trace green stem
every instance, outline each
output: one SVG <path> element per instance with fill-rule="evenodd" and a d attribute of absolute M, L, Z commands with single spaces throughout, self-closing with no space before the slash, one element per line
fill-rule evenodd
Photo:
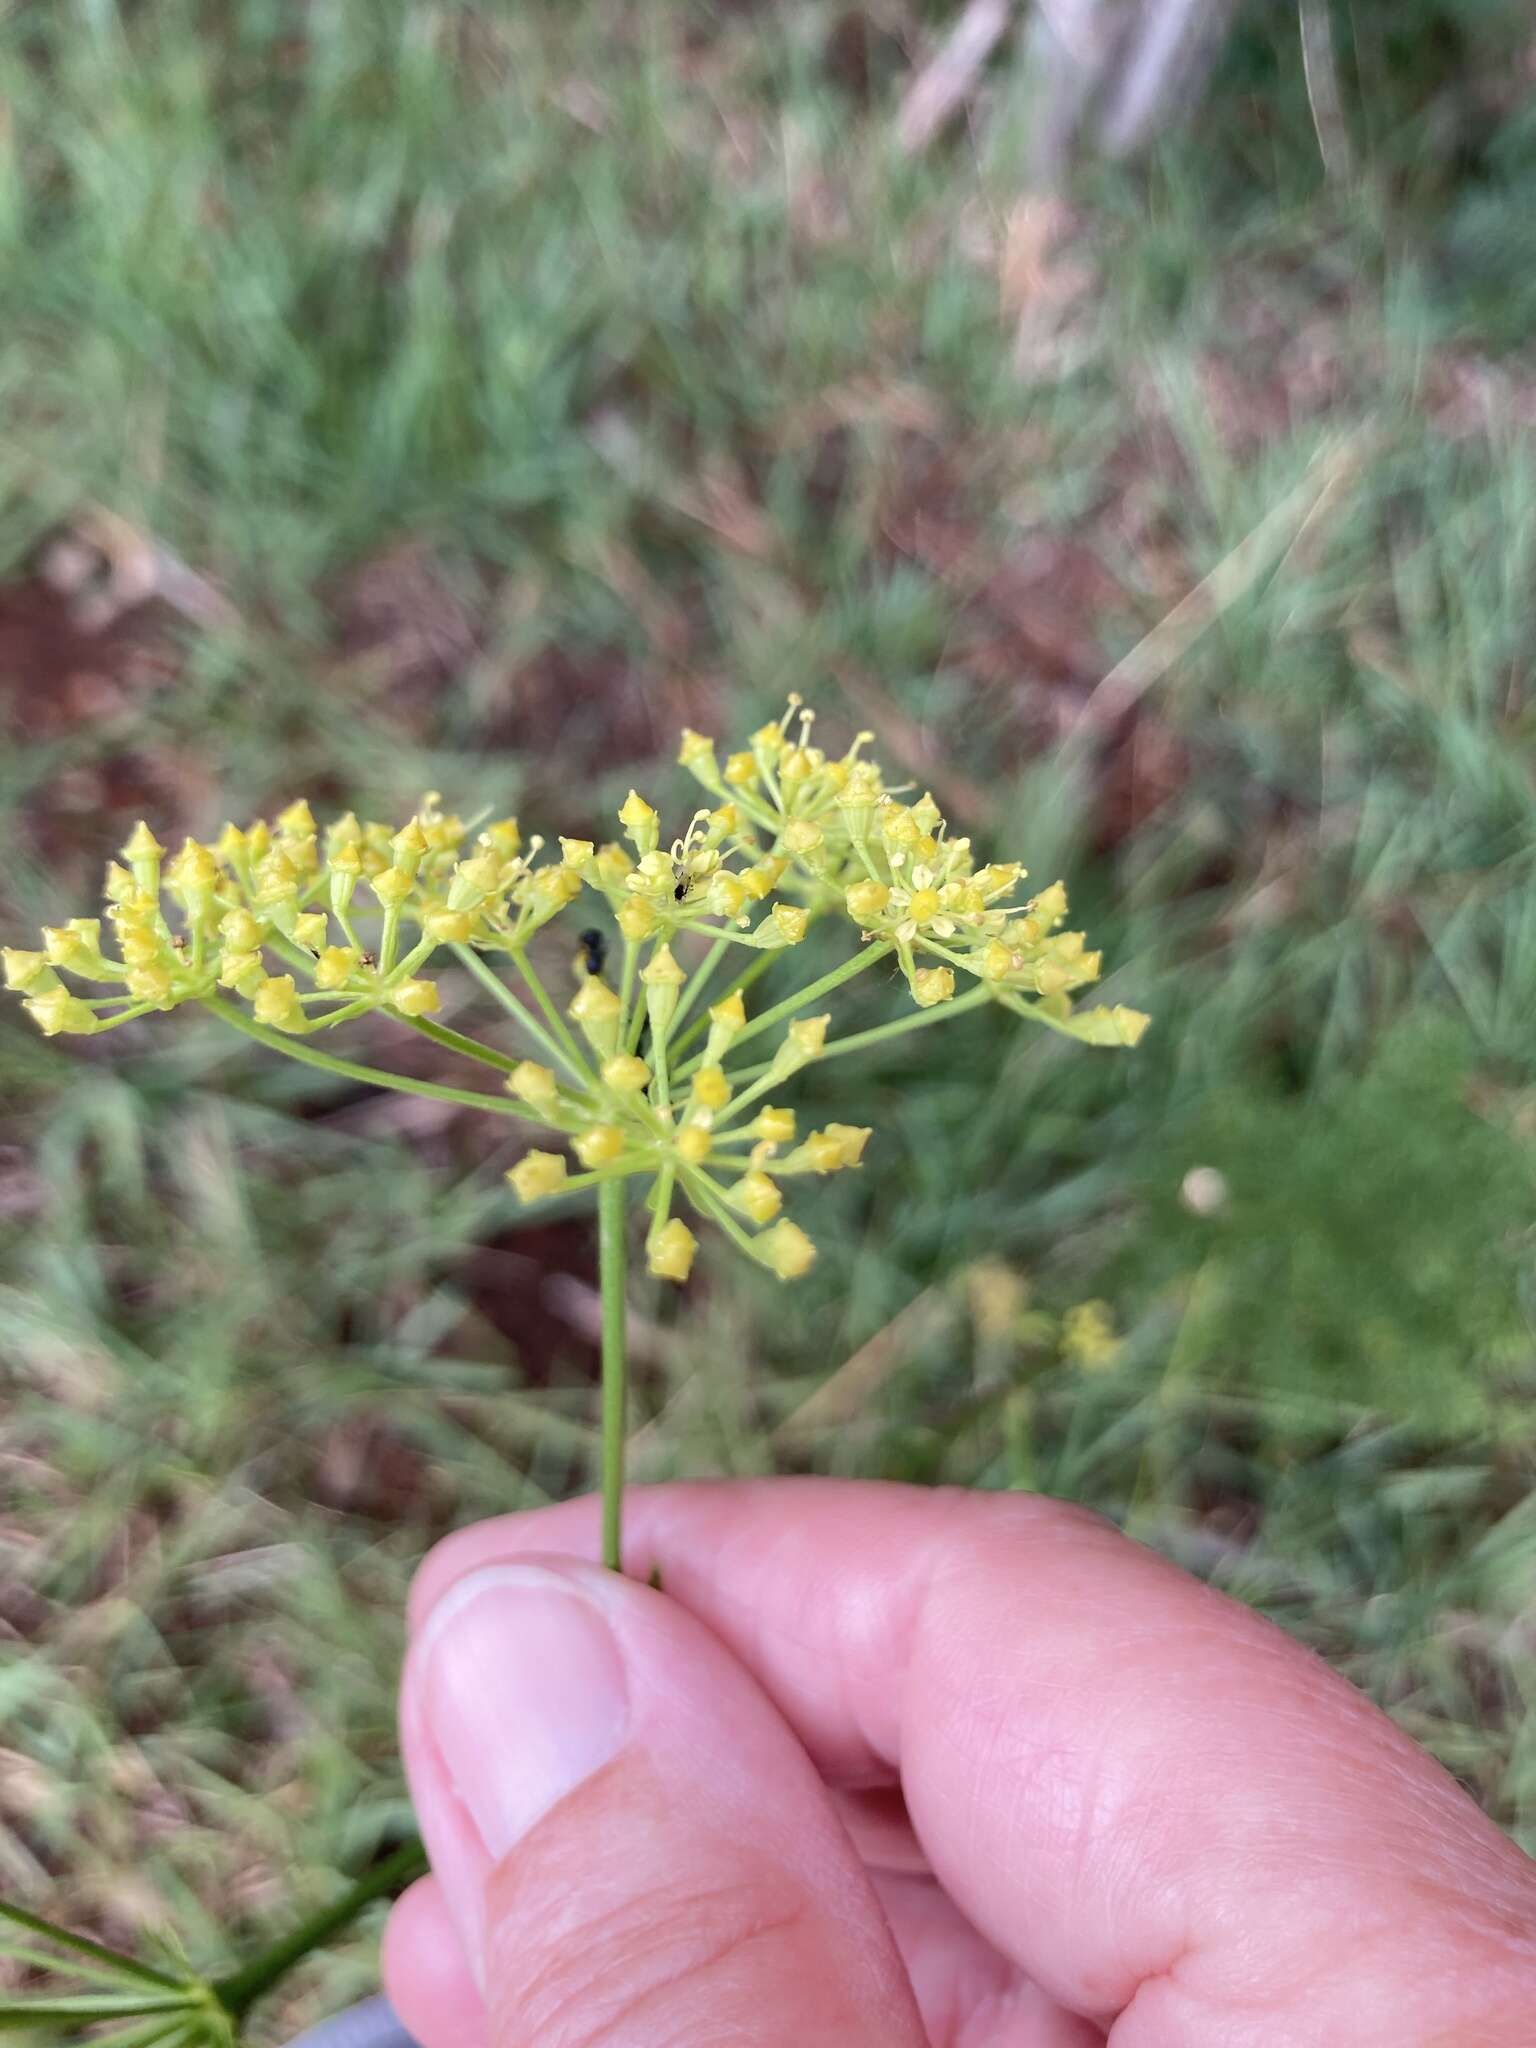
<path fill-rule="evenodd" d="M 856 1051 L 943 1021 L 956 1015 L 979 1007 L 992 999 L 992 991 L 984 984 L 978 984 L 965 993 L 949 1001 L 849 1036 L 828 1041 L 819 1057 L 819 1061 Z"/>
<path fill-rule="evenodd" d="M 513 948 L 512 957 L 526 984 L 543 1013 L 554 1036 L 564 1047 L 569 1058 L 581 1069 L 585 1065 L 580 1047 L 523 950 Z"/>
<path fill-rule="evenodd" d="M 718 1000 L 726 1000 L 732 993 L 743 993 L 773 965 L 775 960 L 783 957 L 781 952 L 764 951 L 728 985 Z M 679 1033 L 673 1050 L 680 1054 L 698 1037 L 706 1031 L 709 1019 L 707 1012 L 697 1018 Z"/>
<path fill-rule="evenodd" d="M 728 936 L 716 939 L 683 990 L 673 1020 L 673 1031 L 680 1031 L 700 994 L 726 952 L 730 942 Z"/>
<path fill-rule="evenodd" d="M 601 1470 L 602 1506 L 602 1556 L 604 1564 L 615 1571 L 622 1570 L 622 1537 L 621 1524 L 627 1412 L 626 1252 L 625 1229 L 626 1185 L 623 1177 L 615 1176 L 600 1185 L 598 1196 L 599 1244 L 602 1338 L 602 1419 Z"/>
<path fill-rule="evenodd" d="M 868 946 L 796 993 L 749 1020 L 733 1042 L 737 1046 L 792 1015 L 889 955 L 893 948 L 889 942 L 880 942 Z M 696 1063 L 696 1059 L 679 1072 L 686 1075 Z"/>
<path fill-rule="evenodd" d="M 85 1957 L 112 1976 L 124 1976 L 167 1990 L 186 1990 L 184 1982 L 98 1943 L 5 1900 L 0 1899 L 0 1921 L 9 1922 Z"/>
<path fill-rule="evenodd" d="M 392 1898 L 428 1869 L 426 1855 L 420 1839 L 413 1837 L 399 1846 L 330 1905 L 315 1913 L 253 1960 L 211 1987 L 222 2009 L 237 2021 L 244 2017 L 251 2005 L 302 1959 L 348 1926 L 368 1905 L 381 1898 Z"/>
<path fill-rule="evenodd" d="M 536 1122 L 512 1105 L 509 1100 L 421 1080 L 351 1062 L 323 1053 L 304 1041 L 259 1024 L 222 999 L 210 996 L 202 999 L 203 1007 L 237 1030 L 276 1051 L 340 1078 L 513 1117 L 520 1122 Z"/>
<path fill-rule="evenodd" d="M 400 1020 L 434 1043 L 507 1074 L 514 1072 L 519 1062 L 474 1039 L 421 1017 L 405 1017 Z"/>
<path fill-rule="evenodd" d="M 518 999 L 495 972 L 470 947 L 454 945 L 451 950 L 458 959 L 516 1021 L 534 1043 L 585 1090 L 594 1086 L 594 1076 L 579 1058 L 573 1060 L 562 1046 Z"/>

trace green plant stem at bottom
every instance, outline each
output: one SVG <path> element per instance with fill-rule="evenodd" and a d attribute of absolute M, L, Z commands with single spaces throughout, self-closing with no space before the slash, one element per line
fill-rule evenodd
<path fill-rule="evenodd" d="M 622 1494 L 624 1481 L 627 1398 L 626 1235 L 626 1179 L 616 1176 L 598 1186 L 599 1268 L 601 1302 L 601 1442 L 602 1560 L 611 1570 L 622 1570 Z"/>

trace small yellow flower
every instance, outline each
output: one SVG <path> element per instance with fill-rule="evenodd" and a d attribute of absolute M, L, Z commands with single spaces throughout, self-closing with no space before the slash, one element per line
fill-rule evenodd
<path fill-rule="evenodd" d="M 674 1144 L 675 1152 L 685 1164 L 699 1166 L 707 1161 L 713 1148 L 713 1140 L 709 1130 L 700 1124 L 691 1124 L 683 1127 L 677 1134 Z"/>
<path fill-rule="evenodd" d="M 683 727 L 676 761 L 698 775 L 702 768 L 712 774 L 715 770 L 715 751 L 714 742 L 711 738 L 688 727 Z"/>
<path fill-rule="evenodd" d="M 692 1079 L 691 1090 L 692 1100 L 701 1108 L 712 1113 L 723 1110 L 731 1100 L 732 1088 L 722 1068 L 717 1065 L 705 1064 L 696 1069 Z"/>
<path fill-rule="evenodd" d="M 855 883 L 846 890 L 845 901 L 849 915 L 862 924 L 868 923 L 882 913 L 890 902 L 891 890 L 887 885 L 870 877 Z"/>
<path fill-rule="evenodd" d="M 601 1069 L 602 1080 L 606 1086 L 621 1094 L 634 1094 L 646 1089 L 651 1077 L 651 1070 L 643 1059 L 627 1053 L 619 1053 L 605 1061 Z"/>
<path fill-rule="evenodd" d="M 83 1000 L 73 996 L 61 985 L 32 994 L 24 999 L 24 1006 L 44 1035 L 89 1035 L 98 1028 L 96 1015 Z"/>
<path fill-rule="evenodd" d="M 539 1150 L 531 1150 L 505 1174 L 522 1203 L 529 1204 L 558 1192 L 568 1177 L 567 1163 L 563 1155 Z"/>
<path fill-rule="evenodd" d="M 313 977 L 316 988 L 326 992 L 334 992 L 345 987 L 358 961 L 358 954 L 352 947 L 326 946 L 317 956 L 313 970 Z"/>
<path fill-rule="evenodd" d="M 631 789 L 617 816 L 641 855 L 656 850 L 659 834 L 659 816 L 652 806 Z"/>
<path fill-rule="evenodd" d="M 63 927 L 43 927 L 41 934 L 47 963 L 56 968 L 63 968 L 78 974 L 89 972 L 97 957 L 96 948 L 88 944 L 82 934 L 67 926 Z"/>
<path fill-rule="evenodd" d="M 226 952 L 222 958 L 217 979 L 221 987 L 235 990 L 250 998 L 266 978 L 265 965 L 259 952 Z"/>
<path fill-rule="evenodd" d="M 369 885 L 380 903 L 387 909 L 398 909 L 411 893 L 414 886 L 413 877 L 402 867 L 391 867 L 371 877 Z"/>
<path fill-rule="evenodd" d="M 262 944 L 268 928 L 247 909 L 241 907 L 230 911 L 221 918 L 219 928 L 221 936 L 227 945 L 237 951 L 245 952 L 257 950 Z"/>
<path fill-rule="evenodd" d="M 727 1193 L 733 1205 L 755 1223 L 761 1225 L 771 1222 L 782 1206 L 782 1194 L 776 1183 L 761 1169 L 752 1169 L 743 1175 Z"/>
<path fill-rule="evenodd" d="M 756 1248 L 766 1264 L 783 1280 L 799 1278 L 810 1269 L 816 1258 L 816 1247 L 802 1229 L 789 1218 L 781 1218 L 757 1240 Z"/>
<path fill-rule="evenodd" d="M 974 958 L 983 978 L 989 981 L 999 982 L 1015 971 L 1020 962 L 1009 946 L 1000 940 L 994 938 L 984 946 Z"/>
<path fill-rule="evenodd" d="M 128 840 L 120 850 L 123 859 L 132 865 L 139 862 L 158 861 L 164 854 L 166 849 L 158 842 L 146 821 L 140 820 L 136 825 Z"/>
<path fill-rule="evenodd" d="M 795 1111 L 788 1108 L 765 1105 L 752 1124 L 753 1131 L 759 1139 L 774 1145 L 790 1143 L 794 1140 L 796 1125 Z"/>
<path fill-rule="evenodd" d="M 1120 1347 L 1107 1305 L 1095 1299 L 1070 1307 L 1062 1318 L 1060 1342 L 1062 1355 L 1085 1371 L 1103 1370 L 1115 1363 Z"/>
<path fill-rule="evenodd" d="M 290 935 L 294 942 L 307 950 L 316 951 L 324 943 L 328 930 L 328 921 L 324 913 L 317 911 L 300 915 L 294 922 Z"/>
<path fill-rule="evenodd" d="M 590 1171 L 611 1164 L 621 1156 L 625 1148 L 625 1135 L 616 1125 L 599 1123 L 588 1127 L 577 1135 L 574 1141 L 574 1149 L 582 1165 Z"/>
<path fill-rule="evenodd" d="M 775 904 L 770 914 L 770 921 L 779 942 L 788 945 L 798 944 L 804 938 L 808 928 L 809 916 L 807 910 L 801 906 L 780 902 Z"/>
<path fill-rule="evenodd" d="M 746 750 L 730 754 L 724 764 L 723 775 L 725 781 L 732 786 L 745 789 L 750 788 L 759 781 L 758 764 L 752 753 Z"/>
<path fill-rule="evenodd" d="M 680 1218 L 670 1218 L 647 1244 L 647 1268 L 653 1275 L 679 1283 L 687 1281 L 697 1252 L 697 1241 L 688 1226 Z"/>
<path fill-rule="evenodd" d="M 513 859 L 520 851 L 523 843 L 518 820 L 514 817 L 506 817 L 485 827 L 479 835 L 479 843 L 503 860 Z"/>
<path fill-rule="evenodd" d="M 5 948 L 0 954 L 4 972 L 5 986 L 12 991 L 41 990 L 56 988 L 59 984 L 44 952 Z"/>
<path fill-rule="evenodd" d="M 711 914 L 733 920 L 740 917 L 750 898 L 748 886 L 740 876 L 722 869 L 711 877 L 708 889 L 706 907 Z"/>
<path fill-rule="evenodd" d="M 946 966 L 916 969 L 911 978 L 911 991 L 918 1006 L 929 1008 L 949 1000 L 954 996 L 955 982 L 953 971 Z"/>
<path fill-rule="evenodd" d="M 814 854 L 825 845 L 825 832 L 823 827 L 813 819 L 797 818 L 786 823 L 781 835 L 781 843 L 786 850 L 797 858 L 803 859 Z"/>
<path fill-rule="evenodd" d="M 622 937 L 631 942 L 640 943 L 654 935 L 661 920 L 655 904 L 643 897 L 632 895 L 626 899 L 617 912 L 617 924 Z"/>
<path fill-rule="evenodd" d="M 291 975 L 267 976 L 253 992 L 253 1013 L 257 1022 L 283 1030 L 301 1028 L 304 1022 L 304 1013 L 298 1001 L 295 981 Z"/>
<path fill-rule="evenodd" d="M 824 1048 L 831 1018 L 829 1013 L 821 1016 L 794 1020 L 788 1027 L 786 1036 L 806 1061 L 820 1056 Z"/>
<path fill-rule="evenodd" d="M 728 1044 L 746 1025 L 746 1015 L 744 1001 L 740 990 L 733 990 L 729 995 L 708 1008 L 712 1035 L 718 1033 Z"/>
<path fill-rule="evenodd" d="M 664 1042 L 671 1025 L 685 976 L 665 942 L 656 947 L 645 967 L 641 969 L 640 978 L 645 990 L 647 1012 L 653 1036 L 658 1043 Z"/>
<path fill-rule="evenodd" d="M 419 822 L 413 818 L 390 841 L 394 865 L 414 879 L 422 859 L 429 849 L 428 840 Z"/>
<path fill-rule="evenodd" d="M 131 926 L 119 931 L 119 947 L 125 962 L 129 967 L 141 967 L 151 965 L 160 958 L 163 950 L 163 942 L 158 932 Z"/>
<path fill-rule="evenodd" d="M 543 1114 L 552 1110 L 558 1103 L 558 1084 L 553 1070 L 530 1059 L 524 1059 L 519 1062 L 507 1079 L 506 1084 L 507 1090 Z"/>
<path fill-rule="evenodd" d="M 157 965 L 131 970 L 126 977 L 127 992 L 137 1002 L 146 1002 L 161 1007 L 172 1007 L 173 985 L 171 975 L 163 965 Z"/>
<path fill-rule="evenodd" d="M 429 979 L 408 979 L 391 990 L 389 996 L 392 1006 L 401 1014 L 409 1017 L 426 1016 L 440 1009 L 441 999 L 438 983 Z"/>
<path fill-rule="evenodd" d="M 595 859 L 594 841 L 585 839 L 569 838 L 562 836 L 559 841 L 563 865 L 580 870 Z"/>
<path fill-rule="evenodd" d="M 474 927 L 474 918 L 470 912 L 460 909 L 437 908 L 425 914 L 422 923 L 422 929 L 425 936 L 441 944 L 465 944 L 469 939 Z"/>
<path fill-rule="evenodd" d="M 279 813 L 276 822 L 280 831 L 286 835 L 296 838 L 312 838 L 317 834 L 316 822 L 306 798 L 300 797 Z"/>
<path fill-rule="evenodd" d="M 1151 1020 L 1146 1014 L 1123 1005 L 1099 1007 L 1079 1012 L 1070 1022 L 1074 1034 L 1089 1044 L 1134 1047 L 1139 1043 Z"/>
<path fill-rule="evenodd" d="M 594 1050 L 602 1057 L 609 1057 L 618 1050 L 617 1041 L 621 1010 L 619 997 L 600 976 L 588 976 L 581 984 L 567 1012 L 578 1025 Z"/>
<path fill-rule="evenodd" d="M 858 1166 L 871 1132 L 869 1128 L 833 1123 L 820 1130 L 809 1133 L 805 1141 L 786 1162 L 786 1166 L 803 1166 L 820 1175 Z"/>

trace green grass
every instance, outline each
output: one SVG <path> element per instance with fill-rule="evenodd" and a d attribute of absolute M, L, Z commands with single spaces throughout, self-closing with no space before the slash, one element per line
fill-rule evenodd
<path fill-rule="evenodd" d="M 1406 43 L 1361 7 L 1347 78 L 1362 172 L 1348 188 L 1323 183 L 1285 10 L 1258 14 L 1219 87 L 1230 115 L 1133 175 L 1085 172 L 1072 254 L 1093 272 L 1020 359 L 998 301 L 998 246 L 1018 187 L 997 72 L 993 122 L 904 163 L 891 140 L 899 78 L 861 100 L 828 68 L 822 9 L 203 6 L 13 9 L 0 33 L 7 166 L 0 197 L 0 557 L 18 587 L 37 541 L 85 498 L 135 520 L 227 591 L 241 622 L 216 634 L 169 627 L 155 668 L 52 627 L 43 644 L 0 639 L 5 935 L 88 908 L 100 863 L 138 814 L 197 831 L 294 793 L 397 811 L 427 787 L 572 832 L 600 821 L 681 722 L 741 728 L 799 687 L 835 733 L 868 723 L 976 837 L 1067 878 L 1124 999 L 1158 1018 L 1134 1057 L 1102 1058 L 974 1018 L 806 1080 L 803 1103 L 878 1126 L 865 1171 L 814 1196 L 822 1264 L 791 1293 L 710 1246 L 686 1302 L 654 1301 L 638 1387 L 645 1474 L 821 1469 L 1047 1489 L 1095 1504 L 1312 1640 L 1448 1760 L 1504 1824 L 1535 1848 L 1530 1242 L 1536 978 L 1532 797 L 1536 374 L 1519 350 L 1522 224 L 1532 218 L 1529 116 L 1505 105 L 1498 10 L 1416 9 L 1441 34 Z M 522 1222 L 502 1182 L 504 1133 L 349 1095 L 182 1017 L 80 1051 L 42 1042 L 0 1016 L 0 1345 L 8 1403 L 0 1454 L 0 1883 L 40 1909 L 136 1941 L 169 1924 L 212 1967 L 405 1823 L 389 1691 L 409 1570 L 443 1528 L 586 1485 L 595 1462 L 590 1226 Z M 1135 728 L 1062 744 L 1091 687 L 1350 435 L 1354 478 L 1149 686 Z M 1063 1311 L 1102 1298 L 1123 1336 L 1116 1359 L 1090 1373 L 1062 1345 Z M 834 1421 L 794 1417 L 837 1359 L 862 1350 L 875 1390 Z M 365 1940 L 297 1985 L 284 2019 L 354 1993 L 371 1968 Z M 977 1275 L 1001 1265 L 1028 1280 L 1029 1304 L 991 1317 Z M 1194 1167 L 1221 1173 L 1226 1204 L 1197 1216 L 1179 1192 Z"/>

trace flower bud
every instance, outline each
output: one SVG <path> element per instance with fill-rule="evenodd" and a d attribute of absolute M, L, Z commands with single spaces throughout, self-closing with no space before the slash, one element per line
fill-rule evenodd
<path fill-rule="evenodd" d="M 573 1142 L 577 1156 L 583 1166 L 590 1170 L 608 1166 L 621 1157 L 625 1148 L 625 1138 L 622 1130 L 613 1124 L 597 1124 L 588 1127 L 577 1135 Z"/>
<path fill-rule="evenodd" d="M 799 1278 L 810 1269 L 816 1258 L 816 1247 L 802 1229 L 789 1218 L 782 1218 L 756 1240 L 755 1249 L 764 1262 L 783 1280 Z"/>
<path fill-rule="evenodd" d="M 726 760 L 723 771 L 723 777 L 726 783 L 734 787 L 746 789 L 755 785 L 759 779 L 758 763 L 751 752 L 742 751 L 733 753 Z"/>
<path fill-rule="evenodd" d="M 782 1207 L 782 1194 L 775 1182 L 761 1169 L 751 1169 L 726 1192 L 732 1205 L 759 1226 L 770 1223 Z"/>
<path fill-rule="evenodd" d="M 290 934 L 295 943 L 311 952 L 317 952 L 326 940 L 328 932 L 328 921 L 324 912 L 315 911 L 302 914 L 295 919 Z"/>
<path fill-rule="evenodd" d="M 426 913 L 422 921 L 422 931 L 425 936 L 441 944 L 467 944 L 474 927 L 474 918 L 467 910 L 439 908 Z"/>
<path fill-rule="evenodd" d="M 95 1012 L 82 1000 L 72 995 L 60 984 L 50 989 L 41 990 L 24 999 L 24 1006 L 44 1035 L 90 1035 L 99 1027 Z"/>
<path fill-rule="evenodd" d="M 522 1203 L 529 1204 L 558 1192 L 568 1177 L 567 1163 L 563 1155 L 539 1150 L 531 1150 L 507 1172 L 505 1176 Z"/>
<path fill-rule="evenodd" d="M 871 878 L 854 883 L 846 890 L 845 901 L 849 915 L 862 924 L 866 924 L 880 914 L 887 906 L 891 893 L 888 885 Z"/>
<path fill-rule="evenodd" d="M 266 936 L 267 926 L 248 910 L 242 907 L 230 911 L 221 918 L 219 926 L 220 935 L 227 946 L 242 952 L 258 950 Z"/>
<path fill-rule="evenodd" d="M 713 1140 L 710 1132 L 703 1124 L 691 1124 L 683 1127 L 676 1135 L 674 1147 L 679 1158 L 687 1165 L 700 1166 L 707 1161 L 713 1148 Z"/>
<path fill-rule="evenodd" d="M 808 911 L 802 906 L 780 902 L 775 904 L 766 922 L 768 930 L 764 935 L 773 937 L 776 943 L 787 946 L 797 944 L 805 937 L 809 921 Z"/>
<path fill-rule="evenodd" d="M 304 1013 L 298 1001 L 295 981 L 291 975 L 265 977 L 255 990 L 253 997 L 253 1014 L 257 1022 L 283 1030 L 300 1029 L 304 1023 Z"/>
<path fill-rule="evenodd" d="M 688 1279 L 697 1250 L 697 1240 L 686 1224 L 679 1218 L 670 1218 L 647 1243 L 647 1270 L 654 1275 L 680 1284 Z"/>
<path fill-rule="evenodd" d="M 312 972 L 316 988 L 329 993 L 343 988 L 350 978 L 359 958 L 357 951 L 351 947 L 327 946 L 318 955 Z"/>
<path fill-rule="evenodd" d="M 656 906 L 645 897 L 631 895 L 620 905 L 616 919 L 621 936 L 628 941 L 638 943 L 654 935 L 660 922 Z"/>
<path fill-rule="evenodd" d="M 717 1066 L 746 1023 L 745 1007 L 739 989 L 709 1008 L 710 1026 L 703 1057 L 705 1065 Z"/>
<path fill-rule="evenodd" d="M 639 976 L 645 988 L 648 1015 L 653 1038 L 659 1043 L 664 1043 L 675 1012 L 685 977 L 667 945 L 663 942 L 654 951 Z"/>
<path fill-rule="evenodd" d="M 552 1070 L 530 1059 L 522 1059 L 507 1078 L 505 1085 L 508 1091 L 542 1114 L 547 1114 L 558 1105 L 558 1082 Z"/>
<path fill-rule="evenodd" d="M 395 986 L 389 993 L 388 1000 L 399 1013 L 408 1017 L 426 1016 L 440 1009 L 441 999 L 438 983 L 430 979 L 408 979 Z"/>
<path fill-rule="evenodd" d="M 221 960 L 218 975 L 218 986 L 234 990 L 250 1000 L 266 979 L 266 969 L 260 952 L 226 951 Z"/>
<path fill-rule="evenodd" d="M 755 1135 L 764 1142 L 775 1145 L 790 1143 L 794 1140 L 796 1125 L 795 1112 L 789 1108 L 766 1105 L 759 1112 L 752 1126 Z"/>
<path fill-rule="evenodd" d="M 600 976 L 588 976 L 581 984 L 568 1010 L 569 1016 L 577 1023 L 588 1042 L 600 1057 L 609 1057 L 617 1051 L 621 1006 L 619 997 Z"/>
<path fill-rule="evenodd" d="M 138 888 L 152 894 L 158 893 L 161 862 L 165 849 L 156 839 L 145 821 L 140 820 L 121 851 L 123 859 L 127 860 Z"/>
<path fill-rule="evenodd" d="M 559 841 L 563 865 L 580 871 L 595 859 L 595 847 L 591 840 L 563 837 Z"/>
<path fill-rule="evenodd" d="M 691 1086 L 691 1099 L 698 1107 L 712 1114 L 721 1111 L 729 1104 L 733 1091 L 727 1078 L 720 1066 L 706 1063 L 701 1065 L 693 1074 Z"/>
<path fill-rule="evenodd" d="M 618 1053 L 606 1060 L 601 1067 L 601 1077 L 606 1086 L 618 1093 L 627 1095 L 639 1093 L 647 1087 L 651 1078 L 651 1070 L 643 1059 L 629 1053 Z"/>
<path fill-rule="evenodd" d="M 656 851 L 659 835 L 659 817 L 653 807 L 631 789 L 617 816 L 640 854 L 644 855 Z"/>
<path fill-rule="evenodd" d="M 4 972 L 5 986 L 12 991 L 29 991 L 39 994 L 54 990 L 61 986 L 44 952 L 5 948 L 0 954 Z"/>
<path fill-rule="evenodd" d="M 713 739 L 686 727 L 682 731 L 677 758 L 679 764 L 687 768 L 704 787 L 713 790 L 719 787 L 720 775 Z"/>
<path fill-rule="evenodd" d="M 949 1000 L 954 996 L 955 984 L 953 971 L 946 966 L 915 969 L 910 981 L 911 991 L 919 1007 L 930 1008 Z"/>

